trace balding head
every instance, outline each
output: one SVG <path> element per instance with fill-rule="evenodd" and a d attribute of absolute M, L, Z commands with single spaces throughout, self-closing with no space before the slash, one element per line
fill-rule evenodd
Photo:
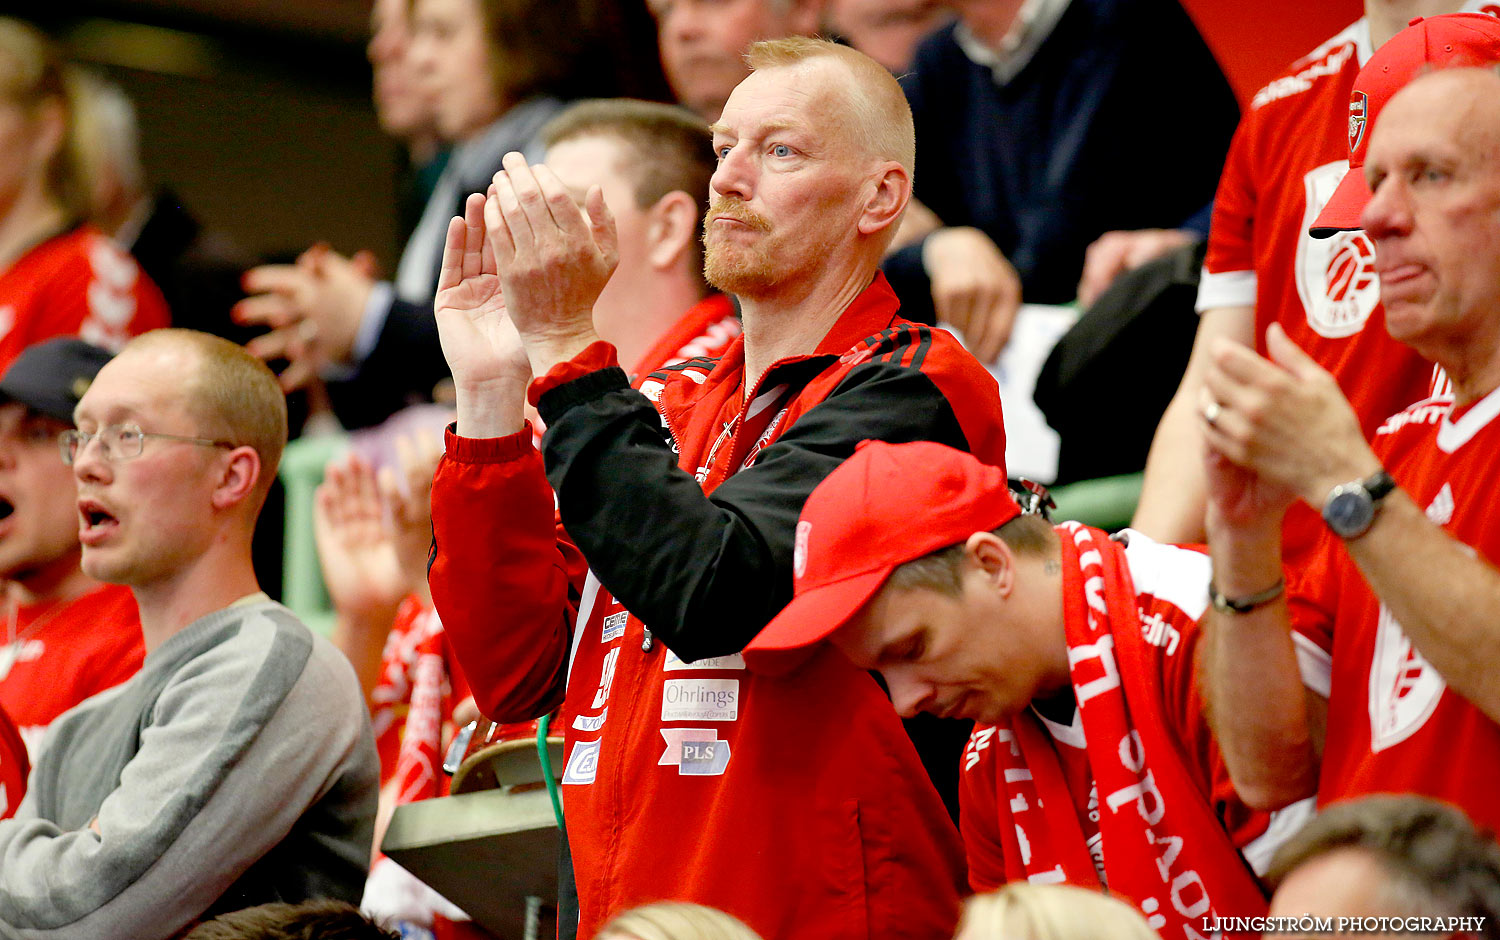
<path fill-rule="evenodd" d="M 1491 389 L 1471 384 L 1500 364 L 1500 76 L 1488 69 L 1463 68 L 1438 71 L 1419 77 L 1394 96 L 1384 108 L 1372 132 L 1364 170 L 1373 194 L 1360 220 L 1375 247 L 1389 334 L 1446 368 L 1461 402 Z"/>
<path fill-rule="evenodd" d="M 750 47 L 746 57 L 752 71 L 796 67 L 824 61 L 835 63 L 847 71 L 854 81 L 833 83 L 826 86 L 832 94 L 842 99 L 843 107 L 835 106 L 829 110 L 835 115 L 835 126 L 864 154 L 875 160 L 891 160 L 899 163 L 911 174 L 915 163 L 915 139 L 912 113 L 900 85 L 891 74 L 870 57 L 851 48 L 826 40 L 797 36 L 757 42 Z"/>
<path fill-rule="evenodd" d="M 143 334 L 126 345 L 120 355 L 176 351 L 196 363 L 196 368 L 182 377 L 182 401 L 196 425 L 199 436 L 253 447 L 260 458 L 260 478 L 257 482 L 254 506 L 256 513 L 274 479 L 288 436 L 288 420 L 285 396 L 269 367 L 242 347 L 218 336 L 186 329 L 160 329 Z"/>

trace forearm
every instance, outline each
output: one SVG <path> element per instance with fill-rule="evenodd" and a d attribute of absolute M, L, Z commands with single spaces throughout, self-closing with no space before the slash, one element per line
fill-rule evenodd
<path fill-rule="evenodd" d="M 448 436 L 448 452 L 437 470 L 432 493 L 434 556 L 429 575 L 433 601 L 482 712 L 499 722 L 526 720 L 545 714 L 562 701 L 574 607 L 573 584 L 582 582 L 584 567 L 575 549 L 557 536 L 552 494 L 530 440 L 530 427 L 499 441 L 475 441 Z"/>
<path fill-rule="evenodd" d="M 1205 540 L 1204 516 L 1206 504 L 1206 485 L 1201 454 L 1203 443 L 1198 427 L 1197 385 L 1190 388 L 1186 379 L 1163 414 L 1149 451 L 1138 503 L 1130 526 L 1157 541 L 1178 544 L 1200 543 Z"/>
<path fill-rule="evenodd" d="M 1492 665 L 1500 660 L 1500 630 L 1496 629 L 1495 612 L 1500 609 L 1500 571 L 1431 522 L 1403 490 L 1397 489 L 1385 499 L 1370 531 L 1346 544 L 1350 556 L 1382 603 L 1422 655 L 1441 675 L 1448 686 L 1495 720 L 1500 722 L 1500 676 Z"/>
<path fill-rule="evenodd" d="M 556 490 L 563 521 L 595 571 L 614 594 L 678 655 L 689 660 L 738 652 L 791 597 L 791 562 L 796 519 L 809 492 L 865 439 L 934 440 L 961 449 L 982 449 L 987 459 L 998 459 L 990 449 L 1003 453 L 1003 436 L 970 442 L 948 398 L 924 372 L 890 363 L 869 363 L 853 370 L 829 397 L 803 415 L 776 442 L 763 449 L 754 465 L 733 475 L 707 497 L 691 475 L 680 469 L 658 414 L 647 399 L 627 387 L 622 372 L 599 371 L 550 391 L 539 403 L 549 428 L 544 444 L 548 476 Z M 993 399 L 993 381 L 974 364 L 974 381 L 988 381 Z M 977 388 L 963 392 L 972 401 L 983 401 Z"/>
<path fill-rule="evenodd" d="M 1247 805 L 1261 809 L 1275 809 L 1316 792 L 1319 765 L 1317 736 L 1292 639 L 1285 594 L 1247 613 L 1224 613 L 1210 609 L 1206 626 L 1209 715 L 1231 778 Z M 1210 510 L 1209 541 L 1213 557 L 1215 587 L 1228 598 L 1243 598 L 1265 590 L 1282 579 L 1279 524 L 1235 527 L 1220 523 Z"/>
<path fill-rule="evenodd" d="M 1220 307 L 1203 312 L 1188 365 L 1178 389 L 1162 417 L 1149 452 L 1140 498 L 1131 526 L 1158 541 L 1181 544 L 1205 541 L 1206 481 L 1202 458 L 1204 444 L 1199 422 L 1209 350 L 1215 336 L 1226 336 L 1251 347 L 1254 343 L 1254 315 L 1251 307 Z"/>

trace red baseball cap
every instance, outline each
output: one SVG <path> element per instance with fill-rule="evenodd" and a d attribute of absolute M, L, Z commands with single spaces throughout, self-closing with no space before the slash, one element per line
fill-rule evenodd
<path fill-rule="evenodd" d="M 1372 195 L 1362 173 L 1370 132 L 1383 108 L 1393 95 L 1421 73 L 1444 68 L 1486 65 L 1500 61 L 1500 19 L 1484 13 L 1454 13 L 1424 19 L 1419 16 L 1375 52 L 1356 77 L 1350 100 L 1348 136 L 1350 168 L 1308 231 L 1312 238 L 1327 238 L 1340 231 L 1360 230 L 1360 215 Z"/>
<path fill-rule="evenodd" d="M 896 444 L 864 440 L 850 458 L 828 475 L 808 496 L 796 527 L 793 560 L 794 598 L 750 643 L 746 652 L 798 649 L 825 639 L 849 620 L 880 588 L 898 565 L 963 541 L 975 532 L 995 529 L 1022 513 L 1009 491 L 1004 470 L 984 464 L 970 454 L 931 441 Z"/>

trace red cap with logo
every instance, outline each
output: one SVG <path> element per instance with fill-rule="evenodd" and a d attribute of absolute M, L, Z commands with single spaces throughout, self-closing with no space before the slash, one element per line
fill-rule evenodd
<path fill-rule="evenodd" d="M 893 444 L 867 440 L 809 494 L 796 527 L 793 559 L 794 599 L 750 643 L 746 652 L 796 649 L 825 639 L 851 618 L 876 593 L 897 566 L 965 540 L 974 532 L 993 530 L 1021 514 L 1020 507 L 1010 495 L 1004 471 L 959 450 L 931 442 Z"/>
<path fill-rule="evenodd" d="M 1422 72 L 1444 68 L 1485 65 L 1500 62 L 1500 19 L 1483 13 L 1455 13 L 1423 19 L 1418 17 L 1375 52 L 1356 77 L 1350 100 L 1348 135 L 1350 168 L 1308 231 L 1312 238 L 1327 238 L 1340 231 L 1360 230 L 1360 215 L 1372 195 L 1362 173 L 1370 133 L 1382 109 L 1394 94 Z"/>

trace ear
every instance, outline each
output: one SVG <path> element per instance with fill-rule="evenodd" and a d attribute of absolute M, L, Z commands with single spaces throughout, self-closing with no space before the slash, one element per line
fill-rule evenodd
<path fill-rule="evenodd" d="M 261 463 L 259 455 L 253 447 L 241 446 L 228 451 L 219 482 L 212 494 L 212 504 L 215 509 L 222 510 L 228 509 L 246 500 L 254 490 L 261 473 Z"/>
<path fill-rule="evenodd" d="M 1016 583 L 1016 556 L 1014 551 L 1005 541 L 989 531 L 980 531 L 972 534 L 965 542 L 964 554 L 968 564 L 984 573 L 1000 597 L 1008 597 L 1014 590 Z"/>
<path fill-rule="evenodd" d="M 45 167 L 63 148 L 66 134 L 67 118 L 64 104 L 56 99 L 48 99 L 38 105 L 34 115 L 35 133 L 33 139 L 32 158 L 38 166 Z"/>
<path fill-rule="evenodd" d="M 680 263 L 697 237 L 697 229 L 701 211 L 698 201 L 684 191 L 673 191 L 663 196 L 648 210 L 647 231 L 647 258 L 649 266 L 658 271 L 669 270 Z"/>
<path fill-rule="evenodd" d="M 868 193 L 865 204 L 858 221 L 858 231 L 864 235 L 874 235 L 897 224 L 910 199 L 911 191 L 911 178 L 907 170 L 898 162 L 888 161 L 881 165 L 878 173 L 866 184 Z"/>

